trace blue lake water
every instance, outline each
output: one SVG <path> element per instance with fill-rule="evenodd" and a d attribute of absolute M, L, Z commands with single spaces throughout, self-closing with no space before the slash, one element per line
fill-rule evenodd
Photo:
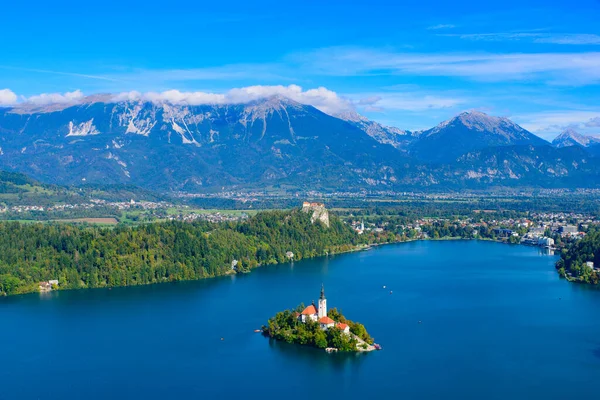
<path fill-rule="evenodd" d="M 128 288 L 69 291 L 0 299 L 0 399 L 260 398 L 277 397 L 288 399 L 318 397 L 432 399 L 566 399 L 575 395 L 597 399 L 596 383 L 600 372 L 600 291 L 561 280 L 553 269 L 556 257 L 542 254 L 537 248 L 473 241 L 411 242 L 381 247 L 368 251 L 261 268 L 246 275 L 201 281 Z M 338 307 L 351 319 L 363 322 L 384 350 L 367 354 L 328 354 L 319 350 L 275 342 L 253 332 L 277 311 L 319 299 L 320 284 L 324 283 L 329 307 Z"/>

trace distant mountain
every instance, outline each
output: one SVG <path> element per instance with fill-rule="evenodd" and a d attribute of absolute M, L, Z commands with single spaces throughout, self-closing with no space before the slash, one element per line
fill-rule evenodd
<path fill-rule="evenodd" d="M 577 146 L 588 147 L 598 145 L 600 144 L 600 138 L 595 136 L 583 135 L 579 133 L 572 129 L 566 129 L 552 141 L 552 145 L 559 148 L 564 147 L 573 146 Z"/>
<path fill-rule="evenodd" d="M 407 165 L 392 146 L 379 143 L 357 127 L 321 112 L 313 107 L 277 96 L 245 104 L 189 106 L 147 102 L 111 102 L 105 99 L 63 108 L 34 109 L 20 108 L 0 110 L 0 167 L 27 173 L 46 182 L 65 184 L 98 183 L 129 183 L 152 189 L 167 190 L 212 190 L 224 187 L 262 187 L 281 186 L 336 189 L 383 185 L 387 186 L 400 181 Z"/>
<path fill-rule="evenodd" d="M 363 116 L 353 111 L 349 111 L 333 115 L 357 127 L 365 132 L 374 139 L 380 143 L 385 144 L 389 144 L 400 150 L 405 150 L 420 134 L 396 128 L 382 125 Z"/>
<path fill-rule="evenodd" d="M 535 146 L 550 145 L 547 142 L 524 129 L 506 118 L 494 117 L 478 111 L 471 111 L 462 113 L 451 119 L 443 122 L 434 128 L 422 132 L 417 140 L 409 148 L 409 153 L 418 159 L 429 162 L 451 162 L 466 153 L 490 147 L 518 145 L 531 145 Z"/>
<path fill-rule="evenodd" d="M 458 158 L 456 162 L 443 167 L 444 171 L 442 181 L 452 181 L 462 186 L 479 187 L 502 186 L 522 186 L 556 188 L 577 187 L 597 187 L 600 182 L 600 159 L 593 157 L 581 147 L 555 148 L 547 145 L 537 146 L 512 145 L 487 148 L 466 153 Z"/>
<path fill-rule="evenodd" d="M 463 113 L 427 131 L 411 132 L 385 126 L 354 113 L 348 113 L 335 117 L 308 106 L 277 96 L 242 104 L 192 106 L 140 101 L 114 101 L 112 95 L 98 95 L 81 103 L 44 106 L 23 105 L 10 109 L 0 109 L 0 169 L 25 173 L 42 182 L 66 185 L 133 185 L 158 192 L 179 191 L 199 192 L 242 189 L 294 189 L 336 191 L 407 189 L 458 189 L 466 187 L 515 186 L 553 187 L 600 187 L 599 166 L 600 146 L 556 148 L 505 118 L 492 117 L 480 112 Z"/>

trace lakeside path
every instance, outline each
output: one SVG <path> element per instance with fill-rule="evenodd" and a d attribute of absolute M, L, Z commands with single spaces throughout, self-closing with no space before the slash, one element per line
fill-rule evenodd
<path fill-rule="evenodd" d="M 362 352 L 367 352 L 371 351 L 376 350 L 375 346 L 369 344 L 356 335 L 352 333 L 350 333 L 358 342 L 357 347 L 357 351 Z M 367 347 L 365 350 L 362 346 L 363 344 L 367 346 Z"/>

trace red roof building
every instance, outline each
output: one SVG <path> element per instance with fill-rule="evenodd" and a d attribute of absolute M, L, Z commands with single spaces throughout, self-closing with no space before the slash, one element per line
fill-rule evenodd
<path fill-rule="evenodd" d="M 304 315 L 310 315 L 317 314 L 317 311 L 315 306 L 314 305 L 310 305 L 303 310 L 301 314 Z"/>

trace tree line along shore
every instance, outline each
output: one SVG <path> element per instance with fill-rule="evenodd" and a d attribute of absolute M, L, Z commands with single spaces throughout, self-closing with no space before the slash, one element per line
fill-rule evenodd
<path fill-rule="evenodd" d="M 329 212 L 329 228 L 319 221 L 311 221 L 311 215 L 298 209 L 284 211 L 263 211 L 245 220 L 214 223 L 207 221 L 184 222 L 174 221 L 128 226 L 119 225 L 114 227 L 86 226 L 58 223 L 23 224 L 18 222 L 0 222 L 0 295 L 12 295 L 48 290 L 110 287 L 140 285 L 174 281 L 195 280 L 249 271 L 258 266 L 356 250 L 369 245 L 414 240 L 409 236 L 371 233 L 360 235 L 334 214 Z M 571 281 L 598 284 L 600 275 L 600 235 L 596 226 L 590 226 L 585 238 L 568 244 L 556 266 L 559 273 Z M 456 238 L 472 238 L 471 230 L 438 224 L 433 224 L 425 228 L 431 239 Z M 486 239 L 485 231 L 480 230 L 479 239 Z M 490 239 L 494 240 L 490 229 Z"/>
<path fill-rule="evenodd" d="M 262 212 L 244 221 L 217 224 L 204 221 L 188 223 L 174 221 L 141 225 L 133 227 L 119 226 L 111 228 L 65 224 L 23 224 L 16 222 L 0 222 L 0 294 L 9 295 L 41 291 L 40 283 L 58 280 L 57 289 L 75 289 L 140 285 L 173 281 L 194 280 L 220 276 L 236 272 L 247 272 L 260 265 L 274 264 L 289 261 L 292 252 L 294 260 L 348 251 L 359 245 L 359 238 L 353 230 L 333 215 L 327 227 L 318 221 L 313 223 L 310 215 L 297 209 L 289 211 L 272 211 Z"/>

